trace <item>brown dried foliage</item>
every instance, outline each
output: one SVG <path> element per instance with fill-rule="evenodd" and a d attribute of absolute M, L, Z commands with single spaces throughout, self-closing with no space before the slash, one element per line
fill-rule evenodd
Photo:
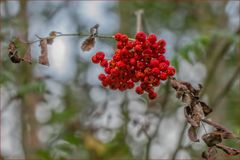
<path fill-rule="evenodd" d="M 215 128 L 215 130 L 209 133 L 203 134 L 202 139 L 209 148 L 208 151 L 204 151 L 202 154 L 202 158 L 205 160 L 212 160 L 216 159 L 216 156 L 217 152 L 216 148 L 223 150 L 228 156 L 233 156 L 238 155 L 240 154 L 240 150 L 232 148 L 229 147 L 223 144 L 222 143 L 223 139 L 228 139 L 237 138 L 232 132 L 220 125 L 212 121 L 207 120 L 206 117 L 208 115 L 212 112 L 212 109 L 204 102 L 200 101 L 199 93 L 202 87 L 203 86 L 199 85 L 199 89 L 194 88 L 190 83 L 179 81 L 174 78 L 171 78 L 170 81 L 171 85 L 176 91 L 176 97 L 182 101 L 184 103 L 188 105 L 184 108 L 184 114 L 187 121 L 190 125 L 189 129 L 188 130 L 188 136 L 191 141 L 195 142 L 199 142 L 199 140 L 197 136 L 197 131 L 200 126 L 200 123 L 204 122 L 211 126 Z"/>
<path fill-rule="evenodd" d="M 98 33 L 98 29 L 99 25 L 97 24 L 91 28 L 90 29 L 90 36 L 86 39 L 84 41 L 81 46 L 82 51 L 88 51 L 92 49 L 94 47 L 95 43 L 95 39 Z"/>
<path fill-rule="evenodd" d="M 39 62 L 40 64 L 49 66 L 48 55 L 47 40 L 48 39 L 43 39 L 40 41 L 40 45 L 39 45 L 41 49 L 41 55 L 39 57 Z"/>

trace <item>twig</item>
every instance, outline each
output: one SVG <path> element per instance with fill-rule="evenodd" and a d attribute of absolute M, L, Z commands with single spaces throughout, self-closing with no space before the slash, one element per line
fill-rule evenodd
<path fill-rule="evenodd" d="M 142 31 L 142 15 L 144 12 L 144 10 L 142 9 L 138 9 L 140 10 L 135 11 L 136 19 L 136 32 Z"/>
<path fill-rule="evenodd" d="M 179 137 L 179 142 L 178 140 L 177 146 L 174 152 L 173 153 L 172 158 L 170 159 L 175 160 L 176 158 L 176 156 L 178 152 L 182 147 L 182 139 L 183 141 L 185 131 L 187 127 L 187 122 L 185 122 L 182 129 L 181 133 Z"/>

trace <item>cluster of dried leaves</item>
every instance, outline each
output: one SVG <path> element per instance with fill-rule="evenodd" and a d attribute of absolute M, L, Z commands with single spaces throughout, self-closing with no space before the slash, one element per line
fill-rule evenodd
<path fill-rule="evenodd" d="M 201 157 L 205 160 L 212 160 L 216 159 L 217 153 L 217 149 L 221 149 L 223 151 L 228 155 L 226 156 L 233 156 L 238 155 L 240 154 L 240 150 L 229 147 L 223 144 L 223 139 L 238 139 L 238 137 L 232 133 L 232 132 L 218 124 L 214 122 L 207 119 L 206 120 L 206 116 L 212 112 L 212 110 L 207 104 L 200 100 L 199 95 L 200 91 L 202 87 L 203 86 L 199 85 L 199 89 L 194 88 L 190 83 L 185 82 L 174 79 L 176 78 L 171 78 L 170 82 L 172 87 L 176 90 L 176 97 L 186 104 L 188 105 L 184 108 L 184 113 L 187 121 L 190 125 L 189 129 L 188 130 L 188 135 L 191 141 L 195 142 L 199 142 L 198 136 L 197 135 L 197 131 L 199 128 L 201 123 L 205 123 L 211 126 L 215 129 L 209 133 L 205 133 L 201 138 L 206 144 L 209 148 L 208 150 L 203 152 Z"/>
<path fill-rule="evenodd" d="M 48 49 L 47 45 L 49 45 L 53 44 L 54 39 L 58 36 L 62 36 L 64 35 L 59 32 L 52 31 L 47 38 L 42 38 L 36 35 L 39 40 L 36 41 L 31 43 L 32 42 L 23 42 L 18 38 L 16 38 L 11 41 L 10 42 L 8 46 L 8 54 L 10 59 L 12 63 L 16 63 L 25 62 L 31 63 L 32 61 L 31 52 L 31 48 L 30 46 L 32 43 L 39 42 L 39 45 L 41 49 L 41 53 L 39 57 L 38 63 L 40 64 L 49 66 L 48 53 Z M 98 34 L 98 30 L 99 24 L 97 24 L 90 28 L 90 33 L 88 37 L 89 38 L 86 38 L 81 47 L 82 50 L 84 51 L 88 51 L 94 47 L 95 43 L 95 38 L 96 38 Z M 23 54 L 21 53 L 25 53 L 24 56 L 20 56 L 19 54 Z"/>
<path fill-rule="evenodd" d="M 19 38 L 16 38 L 11 41 L 10 42 L 8 46 L 8 54 L 10 59 L 12 63 L 15 63 L 26 62 L 31 64 L 32 62 L 31 49 L 31 43 L 22 42 Z M 52 31 L 47 38 L 43 38 L 37 37 L 40 39 L 40 43 L 39 45 L 41 49 L 41 54 L 39 57 L 39 61 L 37 61 L 41 64 L 49 66 L 48 55 L 48 50 L 47 45 L 51 45 L 52 44 L 54 39 L 57 35 L 57 32 L 53 31 Z M 19 55 L 22 54 L 24 53 L 23 57 Z"/>

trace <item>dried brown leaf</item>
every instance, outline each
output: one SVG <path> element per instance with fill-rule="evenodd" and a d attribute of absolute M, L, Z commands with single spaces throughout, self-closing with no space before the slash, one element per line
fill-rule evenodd
<path fill-rule="evenodd" d="M 197 102 L 196 104 L 192 106 L 192 118 L 195 122 L 196 121 L 197 124 L 200 125 L 200 121 L 204 118 L 204 113 L 202 108 L 200 104 L 200 103 Z"/>
<path fill-rule="evenodd" d="M 40 64 L 49 66 L 48 55 L 47 40 L 48 39 L 44 39 L 40 41 L 41 53 L 41 55 L 39 57 L 39 62 Z"/>
<path fill-rule="evenodd" d="M 94 25 L 94 26 L 90 28 L 90 33 L 91 37 L 95 38 L 97 36 L 98 32 L 99 24 L 98 24 Z"/>
<path fill-rule="evenodd" d="M 199 139 L 197 137 L 196 128 L 192 126 L 188 129 L 188 136 L 191 141 L 195 142 L 199 142 Z"/>
<path fill-rule="evenodd" d="M 205 102 L 199 101 L 200 104 L 203 110 L 205 116 L 206 116 L 212 112 L 212 108 L 209 107 Z"/>
<path fill-rule="evenodd" d="M 192 103 L 193 97 L 188 93 L 184 93 L 182 96 L 182 102 L 183 102 L 189 105 Z"/>
<path fill-rule="evenodd" d="M 215 147 L 211 147 L 207 150 L 209 151 L 204 151 L 202 154 L 202 156 L 203 160 L 216 160 L 217 149 L 216 151 Z"/>
<path fill-rule="evenodd" d="M 216 127 L 216 131 L 214 131 L 220 134 L 221 134 L 223 139 L 230 139 L 237 138 L 237 136 L 229 130 L 226 128 L 220 125 L 215 122 L 205 119 L 202 120 L 202 121 L 214 127 L 215 129 Z"/>
<path fill-rule="evenodd" d="M 83 42 L 83 43 L 81 47 L 82 51 L 88 51 L 94 47 L 95 43 L 95 38 L 90 36 Z"/>
<path fill-rule="evenodd" d="M 47 44 L 51 44 L 49 45 L 53 44 L 55 37 L 56 39 L 57 33 L 58 32 L 53 31 L 49 33 L 49 36 L 51 37 L 47 38 Z"/>
<path fill-rule="evenodd" d="M 190 106 L 186 106 L 184 109 L 184 113 L 185 117 L 186 118 L 188 123 L 189 123 L 194 127 L 196 128 L 199 127 L 199 123 L 198 123 L 194 120 L 193 120 L 191 116 L 192 114 L 192 110 Z"/>
<path fill-rule="evenodd" d="M 24 55 L 23 59 L 26 63 L 27 62 L 31 64 L 32 60 L 31 53 L 31 48 L 29 45 L 27 51 Z"/>
<path fill-rule="evenodd" d="M 211 133 L 204 134 L 202 137 L 203 141 L 207 144 L 208 147 L 212 147 L 216 145 L 217 144 L 221 143 L 222 141 L 222 139 L 221 134 L 215 132 L 211 132 Z"/>
<path fill-rule="evenodd" d="M 90 28 L 90 36 L 86 39 L 84 41 L 81 47 L 82 51 L 88 51 L 94 47 L 95 43 L 95 38 L 97 35 L 98 34 L 98 30 L 99 24 L 98 24 L 94 25 L 94 26 Z"/>
<path fill-rule="evenodd" d="M 19 63 L 23 60 L 22 59 L 18 54 L 18 51 L 16 45 L 13 41 L 12 41 L 11 40 L 8 46 L 8 55 L 12 63 Z"/>
<path fill-rule="evenodd" d="M 199 90 L 195 89 L 190 83 L 186 82 L 182 82 L 182 84 L 186 86 L 188 89 L 194 96 L 198 96 L 199 94 Z"/>
<path fill-rule="evenodd" d="M 222 150 L 226 153 L 231 156 L 235 156 L 240 154 L 240 150 L 223 145 L 225 144 L 218 143 L 220 144 L 216 144 L 216 147 Z"/>

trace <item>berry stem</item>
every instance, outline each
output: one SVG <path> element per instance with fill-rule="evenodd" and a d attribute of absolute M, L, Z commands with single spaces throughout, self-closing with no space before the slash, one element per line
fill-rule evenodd
<path fill-rule="evenodd" d="M 42 40 L 47 39 L 53 39 L 59 37 L 75 36 L 84 37 L 88 37 L 92 35 L 88 34 L 76 33 L 65 34 L 58 32 L 58 35 L 54 36 L 49 36 L 41 38 L 42 37 L 37 36 L 38 38 L 37 40 L 24 42 L 21 43 L 29 44 L 33 44 Z M 102 35 L 97 35 L 94 37 L 98 38 L 105 39 L 103 38 L 108 39 L 106 38 L 110 39 L 114 39 L 114 36 Z M 130 38 L 129 39 L 130 41 L 134 41 L 136 39 Z"/>

